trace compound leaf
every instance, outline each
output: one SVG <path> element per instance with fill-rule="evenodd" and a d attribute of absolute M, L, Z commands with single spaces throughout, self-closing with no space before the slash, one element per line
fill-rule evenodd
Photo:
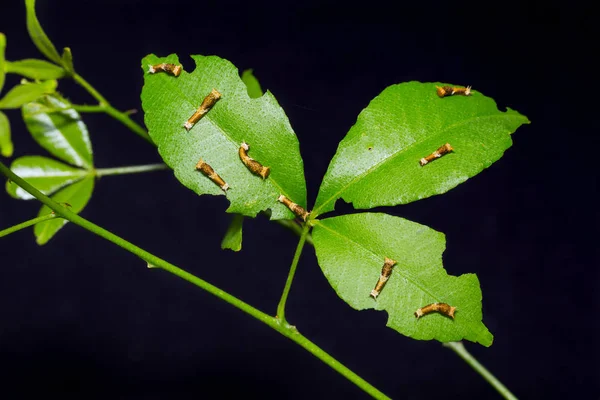
<path fill-rule="evenodd" d="M 511 109 L 504 112 L 499 111 L 494 101 L 478 92 L 472 92 L 471 96 L 455 96 L 438 98 L 435 87 L 447 84 L 410 82 L 388 87 L 361 112 L 356 123 L 340 143 L 321 185 L 313 212 L 314 216 L 333 210 L 337 199 L 342 198 L 358 209 L 403 204 L 446 192 L 480 172 L 500 158 L 512 142 L 510 135 L 521 125 L 529 122 L 526 117 Z M 418 161 L 446 143 L 455 148 L 453 152 L 422 166 Z"/>
<path fill-rule="evenodd" d="M 27 59 L 11 62 L 6 61 L 6 72 L 18 74 L 30 79 L 41 80 L 58 79 L 64 77 L 66 73 L 64 69 L 56 65 L 43 60 L 33 59 Z"/>
<path fill-rule="evenodd" d="M 223 190 L 194 168 L 201 157 L 207 163 L 228 183 L 230 188 L 226 193 L 230 206 L 227 211 L 254 217 L 261 210 L 272 209 L 271 219 L 290 219 L 294 217 L 288 209 L 276 200 L 282 194 L 303 206 L 306 204 L 306 188 L 298 141 L 285 114 L 270 92 L 257 99 L 251 99 L 235 67 L 229 61 L 213 56 L 192 56 L 196 64 L 196 69 L 190 73 L 184 71 L 178 78 L 165 73 L 148 73 L 148 66 L 164 62 L 179 64 L 177 56 L 173 54 L 163 59 L 150 54 L 142 60 L 145 82 L 141 97 L 150 136 L 157 145 L 163 160 L 173 169 L 178 180 L 187 187 L 199 194 L 224 195 Z M 264 180 L 250 172 L 240 160 L 238 151 L 242 141 L 250 145 L 250 156 L 264 165 L 271 167 L 271 175 Z M 210 111 L 188 132 L 183 126 L 214 87 L 223 96 Z"/>
<path fill-rule="evenodd" d="M 11 165 L 11 170 L 46 195 L 50 195 L 65 186 L 82 179 L 90 174 L 88 171 L 72 167 L 56 160 L 40 156 L 26 156 L 15 159 Z M 9 181 L 6 185 L 6 189 L 9 195 L 15 198 L 26 200 L 33 199 L 34 197 L 14 183 Z"/>
<path fill-rule="evenodd" d="M 94 186 L 94 177 L 90 176 L 65 188 L 53 195 L 52 199 L 57 202 L 62 204 L 73 212 L 80 213 L 90 200 Z M 39 223 L 34 226 L 34 232 L 38 245 L 44 245 L 67 223 L 67 220 L 58 218 Z M 45 205 L 40 210 L 38 216 L 46 215 L 53 211 Z"/>
<path fill-rule="evenodd" d="M 33 83 L 25 81 L 11 89 L 0 101 L 0 109 L 14 109 L 19 108 L 25 104 L 34 101 L 44 95 L 54 93 L 57 86 L 57 80 L 48 80 L 37 83 Z"/>
<path fill-rule="evenodd" d="M 0 110 L 0 154 L 5 157 L 11 157 L 13 152 L 13 144 L 11 138 L 10 123 L 6 115 Z"/>
<path fill-rule="evenodd" d="M 93 168 L 93 162 L 92 149 L 88 131 L 78 112 L 70 108 L 71 104 L 65 99 L 55 93 L 54 95 L 45 96 L 23 106 L 22 111 L 24 122 L 35 140 L 44 148 L 57 157 L 73 165 L 87 169 Z M 61 109 L 65 111 L 56 111 Z"/>
<path fill-rule="evenodd" d="M 387 325 L 402 334 L 420 340 L 435 339 L 442 342 L 457 341 L 465 339 L 487 346 L 491 345 L 493 337 L 482 322 L 481 300 L 482 296 L 477 277 L 473 274 L 465 274 L 458 277 L 448 275 L 442 266 L 442 254 L 445 248 L 445 235 L 428 227 L 401 218 L 379 213 L 362 213 L 318 220 L 313 230 L 313 239 L 319 264 L 329 282 L 340 297 L 352 307 L 358 310 L 369 309 L 386 310 L 389 316 Z M 435 313 L 417 319 L 414 314 L 417 309 L 435 302 L 442 302 L 457 307 L 454 319 Z M 373 299 L 370 294 L 378 281 L 386 257 L 397 261 L 390 277 L 377 299 Z"/>

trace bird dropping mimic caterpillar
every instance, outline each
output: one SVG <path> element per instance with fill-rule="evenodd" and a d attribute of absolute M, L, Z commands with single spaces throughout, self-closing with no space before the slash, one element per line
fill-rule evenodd
<path fill-rule="evenodd" d="M 445 303 L 433 303 L 428 305 L 427 305 L 416 310 L 414 314 L 418 320 L 422 316 L 435 312 L 438 312 L 447 316 L 450 318 L 454 319 L 454 314 L 457 308 L 449 305 Z"/>
<path fill-rule="evenodd" d="M 453 151 L 453 149 L 449 143 L 446 143 L 428 156 L 421 158 L 419 162 L 421 166 L 423 166 L 436 159 L 441 157 L 446 154 L 452 151 Z"/>
<path fill-rule="evenodd" d="M 239 156 L 242 161 L 247 168 L 253 173 L 257 175 L 262 177 L 262 179 L 266 179 L 270 173 L 270 167 L 266 167 L 259 163 L 259 162 L 248 156 L 247 152 L 249 151 L 249 145 L 244 142 L 240 144 L 239 152 Z"/>
<path fill-rule="evenodd" d="M 397 263 L 396 261 L 386 257 L 381 272 L 379 279 L 375 287 L 370 294 L 374 299 L 378 299 L 377 298 L 391 275 L 393 267 Z"/>
<path fill-rule="evenodd" d="M 304 221 L 308 218 L 309 214 L 310 213 L 301 206 L 291 201 L 290 199 L 283 195 L 279 195 L 278 201 L 282 203 L 288 207 L 295 215 L 299 217 Z"/>
<path fill-rule="evenodd" d="M 200 159 L 197 164 L 195 168 L 209 178 L 213 182 L 219 186 L 223 191 L 227 191 L 229 189 L 229 185 L 217 174 L 211 166 L 202 159 Z"/>
<path fill-rule="evenodd" d="M 212 91 L 205 97 L 200 106 L 188 120 L 183 126 L 188 131 L 199 121 L 204 117 L 222 96 L 216 89 L 212 89 Z"/>
<path fill-rule="evenodd" d="M 157 72 L 165 72 L 177 77 L 181 74 L 183 68 L 179 65 L 168 63 L 159 63 L 161 64 L 153 65 L 149 65 L 149 67 L 148 72 L 153 74 Z"/>

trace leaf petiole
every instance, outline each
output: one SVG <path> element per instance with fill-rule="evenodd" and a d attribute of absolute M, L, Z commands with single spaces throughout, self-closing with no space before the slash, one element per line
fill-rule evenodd
<path fill-rule="evenodd" d="M 24 222 L 10 227 L 0 231 L 0 238 L 21 230 L 38 223 L 53 219 L 57 217 L 55 213 L 50 213 Z"/>
<path fill-rule="evenodd" d="M 169 168 L 166 164 L 160 163 L 155 164 L 143 165 L 135 166 L 131 166 L 108 168 L 99 168 L 95 169 L 95 175 L 99 178 L 104 176 L 113 175 L 120 175 L 140 173 L 153 171 L 164 170 L 168 170 Z"/>

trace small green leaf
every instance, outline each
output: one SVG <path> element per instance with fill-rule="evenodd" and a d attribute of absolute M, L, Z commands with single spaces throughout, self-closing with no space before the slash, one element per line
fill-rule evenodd
<path fill-rule="evenodd" d="M 26 8 L 26 19 L 27 29 L 32 40 L 41 53 L 45 55 L 49 59 L 57 64 L 61 64 L 61 58 L 56 49 L 43 30 L 37 18 L 35 10 L 35 0 L 25 0 Z"/>
<path fill-rule="evenodd" d="M 62 68 L 44 60 L 32 59 L 27 59 L 23 60 L 11 62 L 6 61 L 6 72 L 18 74 L 31 79 L 38 80 L 43 80 L 58 79 L 65 76 L 65 70 Z"/>
<path fill-rule="evenodd" d="M 232 250 L 236 252 L 241 250 L 242 246 L 242 232 L 244 216 L 238 214 L 234 214 L 230 225 L 221 243 L 221 249 L 228 249 Z"/>
<path fill-rule="evenodd" d="M 247 88 L 248 94 L 251 98 L 257 98 L 261 97 L 264 93 L 258 80 L 253 74 L 253 69 L 248 69 L 243 71 L 241 78 Z"/>
<path fill-rule="evenodd" d="M 0 154 L 5 157 L 11 157 L 13 153 L 13 144 L 11 140 L 10 122 L 5 114 L 0 110 Z"/>
<path fill-rule="evenodd" d="M 337 199 L 342 198 L 358 209 L 403 204 L 446 192 L 480 172 L 500 158 L 512 142 L 510 135 L 521 125 L 529 122 L 526 117 L 511 109 L 504 112 L 499 111 L 494 101 L 476 91 L 470 96 L 457 96 L 438 98 L 435 87 L 445 84 L 433 83 L 408 82 L 388 87 L 361 112 L 356 123 L 341 142 L 322 182 L 313 212 L 315 216 L 333 210 Z M 454 148 L 453 152 L 422 167 L 418 161 L 446 143 Z"/>
<path fill-rule="evenodd" d="M 93 168 L 93 158 L 91 144 L 87 128 L 77 111 L 70 109 L 71 105 L 68 101 L 57 94 L 40 98 L 33 102 L 24 105 L 22 110 L 24 122 L 35 140 L 44 148 L 57 157 L 76 166 L 88 169 Z M 57 113 L 57 109 L 66 109 Z"/>
<path fill-rule="evenodd" d="M 44 82 L 35 83 L 25 82 L 12 88 L 0 101 L 0 109 L 14 109 L 19 108 L 25 104 L 33 101 L 39 98 L 45 94 L 53 94 L 57 86 L 57 81 L 55 80 L 42 81 Z"/>
<path fill-rule="evenodd" d="M 80 213 L 87 204 L 91 197 L 94 186 L 94 176 L 89 177 L 66 187 L 51 197 L 55 202 L 63 204 L 71 211 L 75 213 Z M 68 221 L 57 217 L 57 219 L 55 219 L 36 224 L 34 228 L 34 232 L 38 245 L 45 245 Z M 40 210 L 38 216 L 46 215 L 52 211 L 48 206 L 44 205 Z"/>
<path fill-rule="evenodd" d="M 329 282 L 340 297 L 352 307 L 358 310 L 369 309 L 386 310 L 389 316 L 387 325 L 402 334 L 420 340 L 435 339 L 442 342 L 458 341 L 465 339 L 487 346 L 492 345 L 493 337 L 482 322 L 482 295 L 476 275 L 466 274 L 456 277 L 448 275 L 442 266 L 442 254 L 445 248 L 445 236 L 428 227 L 401 218 L 379 213 L 362 213 L 318 220 L 313 230 L 313 239 L 319 264 Z M 454 320 L 439 314 L 430 314 L 417 319 L 414 314 L 415 310 L 435 302 L 442 302 L 457 307 Z M 369 295 L 378 281 L 386 257 L 398 261 L 385 286 L 376 300 Z"/>
<path fill-rule="evenodd" d="M 75 73 L 73 62 L 73 59 L 71 50 L 68 46 L 63 49 L 63 53 L 61 58 L 63 67 L 70 75 L 74 75 Z"/>
<path fill-rule="evenodd" d="M 6 69 L 5 51 L 6 47 L 6 36 L 2 33 L 0 31 L 0 92 L 1 92 L 4 84 Z"/>
<path fill-rule="evenodd" d="M 263 210 L 272 209 L 271 219 L 291 219 L 295 216 L 277 200 L 282 193 L 296 203 L 305 206 L 306 202 L 306 188 L 298 141 L 284 112 L 270 92 L 257 99 L 251 99 L 236 69 L 229 61 L 213 56 L 192 56 L 196 63 L 196 68 L 192 73 L 184 72 L 177 78 L 166 74 L 151 74 L 147 72 L 148 66 L 163 62 L 179 63 L 177 56 L 172 55 L 163 59 L 150 54 L 142 60 L 145 82 L 141 97 L 150 136 L 157 145 L 164 161 L 173 169 L 178 180 L 187 187 L 199 194 L 223 195 L 223 190 L 194 168 L 201 157 L 228 183 L 230 188 L 226 194 L 230 204 L 228 212 L 252 216 Z M 250 156 L 264 165 L 271 167 L 271 175 L 264 180 L 250 172 L 239 158 L 238 152 L 241 142 L 250 144 Z M 223 96 L 210 111 L 188 132 L 183 126 L 214 87 Z"/>
<path fill-rule="evenodd" d="M 55 192 L 63 187 L 80 180 L 91 174 L 87 171 L 72 167 L 56 160 L 40 156 L 25 156 L 15 159 L 11 165 L 11 170 L 44 194 L 49 195 Z M 7 193 L 12 197 L 25 200 L 34 199 L 31 195 L 13 182 L 8 181 L 6 187 Z"/>

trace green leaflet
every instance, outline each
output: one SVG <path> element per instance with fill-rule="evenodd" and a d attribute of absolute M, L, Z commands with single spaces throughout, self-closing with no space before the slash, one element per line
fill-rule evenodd
<path fill-rule="evenodd" d="M 11 62 L 6 61 L 6 72 L 18 74 L 30 79 L 39 80 L 59 79 L 65 76 L 65 70 L 62 68 L 56 65 L 43 60 L 33 59 L 27 59 L 23 60 Z"/>
<path fill-rule="evenodd" d="M 91 172 L 77 168 L 72 167 L 61 162 L 48 158 L 40 156 L 26 156 L 15 159 L 11 165 L 11 170 L 43 193 L 49 195 L 55 192 L 61 188 L 86 177 Z M 7 182 L 6 189 L 9 195 L 15 198 L 27 200 L 34 198 L 32 196 L 13 182 Z"/>
<path fill-rule="evenodd" d="M 196 69 L 190 73 L 184 71 L 178 78 L 165 73 L 148 74 L 148 66 L 163 62 L 179 63 L 177 55 L 160 58 L 150 54 L 141 61 L 145 82 L 141 97 L 149 134 L 158 147 L 163 160 L 173 169 L 178 180 L 187 187 L 199 194 L 224 195 L 223 191 L 194 168 L 201 157 L 229 184 L 230 188 L 226 194 L 230 204 L 227 212 L 253 216 L 263 210 L 272 209 L 271 219 L 290 219 L 295 217 L 286 207 L 277 201 L 279 195 L 283 194 L 302 206 L 306 206 L 306 188 L 298 141 L 285 114 L 270 92 L 257 99 L 251 99 L 235 67 L 229 61 L 213 56 L 192 56 L 196 64 Z M 213 88 L 221 93 L 222 97 L 210 111 L 188 133 L 183 125 Z M 271 175 L 265 180 L 252 174 L 239 159 L 238 150 L 243 141 L 250 145 L 250 156 L 265 165 L 271 167 Z"/>
<path fill-rule="evenodd" d="M 493 337 L 482 322 L 481 300 L 482 296 L 477 277 L 473 274 L 465 274 L 458 277 L 447 275 L 442 264 L 442 254 L 445 248 L 444 235 L 425 226 L 401 218 L 379 213 L 362 213 L 318 220 L 313 230 L 313 239 L 319 264 L 333 288 L 344 301 L 357 310 L 369 309 L 386 310 L 389 316 L 387 325 L 402 334 L 420 340 L 435 339 L 442 342 L 458 341 L 465 339 L 487 346 L 492 345 Z M 457 307 L 454 320 L 436 313 L 424 316 L 417 320 L 413 313 L 419 308 L 435 302 L 443 302 Z M 377 283 L 386 257 L 396 260 L 397 264 L 377 300 L 370 297 L 370 293 Z"/>
<path fill-rule="evenodd" d="M 59 203 L 63 203 L 67 207 L 73 212 L 80 213 L 90 200 L 94 185 L 94 177 L 90 176 L 83 180 L 66 187 L 52 196 L 53 200 Z M 39 223 L 35 225 L 34 232 L 38 245 L 45 245 L 68 221 L 58 218 L 52 220 Z M 38 216 L 45 215 L 53 211 L 45 205 L 39 211 Z"/>
<path fill-rule="evenodd" d="M 0 154 L 5 157 L 11 157 L 13 153 L 14 148 L 11 139 L 10 123 L 6 115 L 0 110 Z"/>
<path fill-rule="evenodd" d="M 6 46 L 6 36 L 2 33 L 0 31 L 0 92 L 1 94 L 2 90 L 4 84 L 6 68 L 5 52 Z"/>
<path fill-rule="evenodd" d="M 27 29 L 32 40 L 37 48 L 49 59 L 57 64 L 61 64 L 61 58 L 56 49 L 43 30 L 37 18 L 35 10 L 35 0 L 25 0 L 26 10 L 26 19 Z"/>
<path fill-rule="evenodd" d="M 472 96 L 456 96 L 440 98 L 436 95 L 436 87 L 445 84 L 409 82 L 388 87 L 361 112 L 356 123 L 341 142 L 324 178 L 313 211 L 313 217 L 333 210 L 336 200 L 341 198 L 358 209 L 403 204 L 445 192 L 472 177 L 499 159 L 512 142 L 510 134 L 523 124 L 529 123 L 528 119 L 514 110 L 499 111 L 494 101 L 478 92 L 473 92 Z M 419 160 L 446 143 L 450 143 L 455 151 L 424 166 L 419 165 Z"/>
<path fill-rule="evenodd" d="M 236 252 L 241 250 L 242 246 L 242 233 L 244 216 L 238 214 L 234 214 L 230 225 L 221 243 L 221 249 L 228 249 L 232 250 Z"/>
<path fill-rule="evenodd" d="M 22 111 L 24 122 L 35 140 L 44 148 L 57 157 L 73 165 L 87 169 L 93 168 L 92 148 L 87 128 L 77 111 L 69 108 L 71 103 L 56 94 L 51 96 L 46 96 L 23 106 Z M 59 112 L 51 112 L 57 109 L 66 109 Z"/>
<path fill-rule="evenodd" d="M 261 97 L 264 93 L 258 80 L 253 74 L 253 69 L 248 69 L 243 71 L 241 78 L 247 88 L 248 94 L 251 98 L 257 98 Z"/>
<path fill-rule="evenodd" d="M 14 87 L 0 100 L 0 109 L 14 109 L 19 108 L 25 104 L 34 101 L 44 95 L 54 93 L 57 86 L 57 80 L 49 80 L 37 83 L 31 83 L 26 81 L 21 84 Z"/>
<path fill-rule="evenodd" d="M 75 73 L 73 62 L 73 59 L 71 50 L 68 46 L 63 49 L 63 53 L 61 58 L 62 64 L 64 68 L 70 75 L 74 75 Z"/>

